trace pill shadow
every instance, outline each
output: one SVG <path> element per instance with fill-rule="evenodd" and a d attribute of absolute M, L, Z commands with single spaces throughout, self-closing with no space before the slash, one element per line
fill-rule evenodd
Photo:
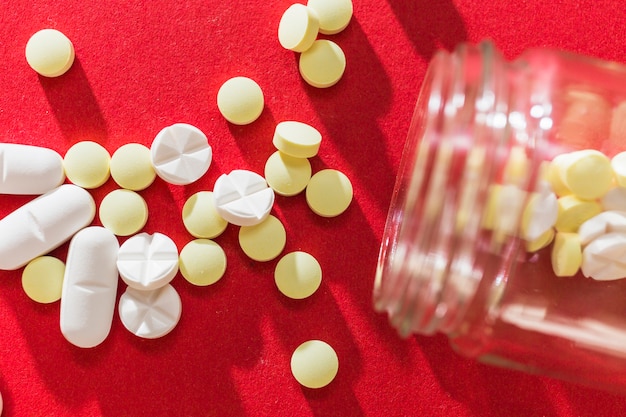
<path fill-rule="evenodd" d="M 397 18 L 411 42 L 416 52 L 429 61 L 438 48 L 444 48 L 450 50 L 454 49 L 456 45 L 468 39 L 467 29 L 463 19 L 452 0 L 387 0 Z"/>
<path fill-rule="evenodd" d="M 404 142 L 406 132 L 400 132 L 398 138 L 386 138 L 378 124 L 378 120 L 388 113 L 393 97 L 391 81 L 357 19 L 353 17 L 352 21 L 344 31 L 329 38 L 338 44 L 346 54 L 347 66 L 342 79 L 334 86 L 324 89 L 315 88 L 301 81 L 315 110 L 324 126 L 326 134 L 320 152 L 320 157 L 328 159 L 336 157 L 332 154 L 338 152 L 341 159 L 349 165 L 352 172 L 351 179 L 355 187 L 367 192 L 371 201 L 375 201 L 379 209 L 386 212 L 395 180 L 395 164 L 389 154 L 388 144 L 392 141 Z"/>
<path fill-rule="evenodd" d="M 446 336 L 440 334 L 433 336 L 415 336 L 434 375 L 443 390 L 455 400 L 481 417 L 508 417 L 512 415 L 529 416 L 559 416 L 555 408 L 554 400 L 546 386 L 546 382 L 544 378 L 516 371 L 480 363 L 473 359 L 465 357 L 453 351 Z"/>
<path fill-rule="evenodd" d="M 39 76 L 39 80 L 61 131 L 69 145 L 84 140 L 92 140 L 104 145 L 107 139 L 107 125 L 95 96 L 79 59 L 77 57 L 68 72 L 59 77 L 52 78 Z"/>
<path fill-rule="evenodd" d="M 287 231 L 288 240 L 284 253 L 301 250 L 311 253 L 319 261 L 322 268 L 322 283 L 316 293 L 304 300 L 292 300 L 274 290 L 276 301 L 273 306 L 274 325 L 286 352 L 293 352 L 300 343 L 310 339 L 322 339 L 335 348 L 339 358 L 339 371 L 335 380 L 328 386 L 318 390 L 313 390 L 299 387 L 295 382 L 285 389 L 300 390 L 309 404 L 312 414 L 316 416 L 362 416 L 366 407 L 355 395 L 355 385 L 364 372 L 363 355 L 368 349 L 361 344 L 365 334 L 371 335 L 371 343 L 391 357 L 397 366 L 412 367 L 408 346 L 414 342 L 400 339 L 385 318 L 374 311 L 371 300 L 377 251 L 379 243 L 368 224 L 358 200 L 352 202 L 347 211 L 334 218 L 323 218 L 313 213 L 306 204 L 304 194 L 291 197 L 278 198 L 275 204 L 281 208 L 282 220 Z M 380 381 L 379 390 L 389 392 L 394 381 Z M 346 316 L 358 317 L 359 325 L 355 327 L 355 322 L 348 322 Z"/>

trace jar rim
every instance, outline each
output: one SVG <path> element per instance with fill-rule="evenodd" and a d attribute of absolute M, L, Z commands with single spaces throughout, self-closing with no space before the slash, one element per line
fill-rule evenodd
<path fill-rule="evenodd" d="M 485 41 L 475 46 L 460 44 L 452 54 L 441 50 L 434 56 L 425 76 L 409 130 L 395 185 L 379 254 L 374 287 L 374 306 L 377 311 L 387 313 L 393 326 L 405 337 L 413 333 L 431 334 L 437 331 L 449 332 L 455 329 L 476 292 L 482 276 L 474 267 L 472 242 L 454 238 L 446 222 L 456 223 L 450 216 L 451 210 L 445 206 L 447 181 L 453 173 L 464 174 L 455 164 L 469 160 L 475 137 L 462 137 L 458 125 L 470 123 L 477 137 L 484 136 L 483 141 L 492 140 L 491 135 L 499 135 L 497 123 L 491 118 L 498 103 L 496 95 L 501 94 L 500 86 L 495 84 L 500 74 L 502 59 L 491 42 Z M 493 174 L 486 168 L 475 181 L 484 185 Z M 481 218 L 479 209 L 465 220 L 475 225 Z M 434 210 L 432 224 L 420 218 L 429 210 Z M 451 256 L 446 251 L 448 245 L 457 246 L 457 256 Z M 475 163 L 490 165 L 486 155 L 482 154 Z M 438 171 L 445 180 L 437 184 Z M 479 188 L 471 187 L 474 193 L 481 192 Z M 459 151 L 465 155 L 459 159 Z"/>

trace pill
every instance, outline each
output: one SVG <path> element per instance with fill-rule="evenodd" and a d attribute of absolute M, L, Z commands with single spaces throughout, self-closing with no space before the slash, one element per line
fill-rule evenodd
<path fill-rule="evenodd" d="M 195 239 L 186 244 L 180 252 L 179 261 L 179 268 L 182 276 L 193 285 L 202 286 L 212 285 L 221 279 L 225 272 L 227 263 L 225 252 L 220 245 L 213 241 L 208 239 Z"/>
<path fill-rule="evenodd" d="M 532 241 L 536 240 L 548 230 L 554 226 L 557 220 L 559 207 L 557 196 L 552 191 L 544 190 L 541 192 L 532 194 L 522 214 L 521 231 L 521 235 L 525 240 Z"/>
<path fill-rule="evenodd" d="M 198 128 L 189 124 L 177 123 L 162 129 L 156 136 L 151 146 L 151 153 L 152 163 L 157 175 L 165 181 L 177 185 L 187 185 L 201 178 L 209 169 L 212 159 L 212 149 L 205 134 Z"/>
<path fill-rule="evenodd" d="M 267 184 L 264 178 L 258 174 L 245 170 L 234 170 L 227 174 L 222 174 L 215 183 L 213 193 L 215 199 L 216 209 L 221 216 L 230 223 L 241 226 L 250 226 L 262 222 L 269 214 L 272 208 L 275 197 L 274 192 Z"/>
<path fill-rule="evenodd" d="M 325 39 L 321 39 L 315 41 L 311 47 L 300 55 L 299 64 L 299 70 L 302 77 L 309 85 L 319 88 L 327 88 L 333 86 L 340 80 L 344 73 L 346 66 L 346 58 L 342 49 L 334 42 Z"/>
<path fill-rule="evenodd" d="M 546 178 L 555 194 L 560 197 L 571 194 L 571 192 L 567 186 L 563 181 L 560 174 L 564 162 L 567 158 L 567 154 L 560 154 L 555 157 L 549 164 L 548 168 L 546 170 Z"/>
<path fill-rule="evenodd" d="M 617 232 L 626 233 L 626 211 L 604 211 L 582 223 L 578 230 L 582 245 L 584 246 L 600 236 L 612 232 Z"/>
<path fill-rule="evenodd" d="M 599 203 L 595 201 L 590 201 L 582 200 L 574 195 L 559 197 L 558 202 L 559 207 L 557 220 L 555 224 L 556 230 L 560 232 L 576 232 L 581 224 L 603 211 Z"/>
<path fill-rule="evenodd" d="M 554 229 L 550 228 L 544 232 L 544 233 L 534 240 L 525 242 L 525 247 L 527 252 L 532 252 L 530 253 L 536 252 L 548 246 L 552 242 L 554 238 L 556 233 Z"/>
<path fill-rule="evenodd" d="M 137 191 L 145 189 L 152 184 L 156 176 L 151 160 L 150 149 L 141 144 L 135 143 L 129 143 L 122 146 L 115 151 L 111 157 L 110 164 L 110 174 L 114 181 L 122 188 Z"/>
<path fill-rule="evenodd" d="M 295 251 L 287 254 L 280 259 L 276 265 L 274 275 L 276 285 L 280 292 L 286 296 L 293 299 L 303 299 L 309 297 L 319 288 L 322 278 L 322 271 L 319 263 L 311 254 L 301 251 Z"/>
<path fill-rule="evenodd" d="M 339 364 L 338 357 L 334 349 L 326 342 L 319 340 L 309 340 L 298 346 L 291 356 L 291 371 L 295 379 L 302 385 L 308 388 L 321 388 L 329 384 L 337 376 Z"/>
<path fill-rule="evenodd" d="M 19 268 L 38 256 L 46 254 L 68 240 L 79 230 L 91 223 L 95 215 L 95 203 L 89 192 L 79 187 L 69 184 L 64 184 L 51 191 L 36 198 L 4 217 L 0 222 L 0 270 L 13 270 Z"/>
<path fill-rule="evenodd" d="M 283 14 L 280 20 L 278 30 L 278 35 L 279 43 L 286 49 L 296 52 L 303 52 L 310 48 L 317 37 L 319 29 L 319 19 L 317 14 L 313 9 L 302 4 L 296 3 L 290 6 Z"/>
<path fill-rule="evenodd" d="M 615 179 L 620 187 L 626 187 L 626 152 L 620 152 L 611 159 L 611 166 L 615 175 Z"/>
<path fill-rule="evenodd" d="M 264 170 L 265 178 L 268 184 L 277 194 L 285 196 L 292 196 L 297 194 L 305 189 L 311 177 L 311 165 L 308 159 L 304 158 L 296 158 L 285 154 L 277 150 L 270 156 L 266 162 Z"/>
<path fill-rule="evenodd" d="M 600 152 L 595 150 L 588 149 L 569 153 L 560 167 L 560 175 L 563 182 L 573 194 L 582 199 L 589 200 L 600 198 L 612 187 L 613 177 L 613 171 L 610 159 Z"/>
<path fill-rule="evenodd" d="M 217 212 L 214 195 L 209 191 L 200 191 L 188 198 L 183 206 L 182 215 L 183 223 L 187 231 L 194 237 L 211 239 L 217 237 L 226 229 L 228 222 Z"/>
<path fill-rule="evenodd" d="M 246 255 L 252 259 L 261 262 L 271 260 L 279 256 L 286 244 L 286 231 L 280 220 L 270 214 L 264 221 L 258 224 L 250 226 L 241 226 L 238 237 L 240 246 Z"/>
<path fill-rule="evenodd" d="M 128 236 L 136 233 L 142 229 L 146 223 L 148 218 L 148 207 L 143 197 L 134 191 L 122 189 L 118 189 L 110 192 L 103 198 L 99 207 L 99 217 L 101 224 L 118 236 Z"/>
<path fill-rule="evenodd" d="M 569 277 L 575 275 L 581 267 L 582 259 L 582 249 L 579 236 L 575 233 L 568 233 L 558 232 L 554 239 L 551 256 L 551 262 L 553 270 L 556 276 L 563 277 Z"/>
<path fill-rule="evenodd" d="M 47 148 L 27 145 L 0 143 L 0 171 L 2 175 L 0 179 L 0 194 L 25 195 L 32 195 L 43 194 L 61 185 L 65 179 L 62 157 L 55 151 Z"/>
<path fill-rule="evenodd" d="M 149 339 L 154 339 L 165 336 L 173 330 L 180 320 L 182 309 L 182 303 L 180 297 L 175 288 L 168 284 L 162 287 L 148 291 L 140 290 L 130 287 L 127 288 L 120 298 L 119 303 L 118 310 L 121 321 L 125 328 L 138 337 Z"/>
<path fill-rule="evenodd" d="M 622 187 L 613 187 L 600 199 L 601 205 L 604 210 L 609 210 L 626 211 L 626 188 Z"/>
<path fill-rule="evenodd" d="M 581 269 L 584 276 L 599 280 L 612 280 L 626 278 L 626 234 L 614 232 L 606 234 L 598 237 L 585 247 L 583 254 L 583 260 Z"/>
<path fill-rule="evenodd" d="M 238 76 L 228 80 L 219 88 L 217 96 L 217 105 L 220 112 L 225 119 L 234 124 L 239 125 L 246 125 L 251 123 L 258 119 L 262 112 L 264 107 L 264 98 L 262 90 L 258 84 L 253 80 L 247 77 Z"/>
<path fill-rule="evenodd" d="M 96 188 L 104 184 L 108 179 L 110 175 L 110 156 L 107 150 L 101 145 L 92 141 L 83 141 L 75 144 L 67 151 L 63 161 L 66 176 L 74 184 L 87 189 L 91 189 Z"/>
<path fill-rule="evenodd" d="M 322 137 L 321 133 L 316 129 L 308 124 L 296 121 L 284 121 L 277 124 L 273 138 L 273 145 L 281 152 L 287 155 L 297 158 L 310 158 L 315 156 L 318 152 L 321 143 Z"/>
<path fill-rule="evenodd" d="M 22 273 L 22 287 L 27 296 L 34 301 L 41 303 L 51 303 L 57 301 L 61 298 L 62 286 L 65 269 L 65 263 L 57 258 L 50 256 L 42 256 L 34 259 L 27 264 Z"/>
<path fill-rule="evenodd" d="M 313 9 L 319 17 L 320 32 L 327 35 L 332 35 L 340 32 L 348 26 L 353 14 L 353 5 L 351 0 L 308 0 L 307 6 Z"/>
<path fill-rule="evenodd" d="M 75 52 L 73 45 L 69 38 L 59 31 L 54 29 L 44 29 L 33 34 L 26 44 L 25 52 L 26 60 L 29 66 L 40 75 L 48 77 L 56 77 L 61 75 L 68 71 L 74 62 Z"/>
<path fill-rule="evenodd" d="M 62 292 L 60 312 L 60 326 L 62 334 L 68 341 L 76 346 L 84 348 L 97 346 L 104 341 L 110 332 L 115 306 L 118 278 L 118 272 L 116 263 L 119 246 L 117 239 L 113 233 L 101 226 L 90 226 L 78 232 L 71 240 L 68 252 Z"/>
<path fill-rule="evenodd" d="M 353 194 L 353 189 L 350 181 L 347 176 L 338 170 L 330 169 L 325 169 L 318 172 L 312 176 L 306 189 L 306 201 L 312 211 L 321 216 L 326 217 L 332 217 L 337 216 L 345 211 L 349 206 L 352 200 Z"/>
<path fill-rule="evenodd" d="M 153 290 L 165 286 L 173 279 L 178 271 L 178 252 L 175 242 L 167 236 L 161 233 L 150 234 L 146 233 L 140 233 L 129 238 L 120 246 L 117 259 L 117 267 L 122 280 L 130 287 L 139 290 Z"/>

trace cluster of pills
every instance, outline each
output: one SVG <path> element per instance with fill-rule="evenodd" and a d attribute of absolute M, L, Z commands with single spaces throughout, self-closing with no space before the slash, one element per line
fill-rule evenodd
<path fill-rule="evenodd" d="M 573 276 L 580 271 L 586 277 L 598 280 L 612 280 L 626 278 L 626 152 L 621 152 L 611 158 L 596 150 L 586 149 L 557 155 L 551 162 L 543 163 L 536 191 L 528 195 L 512 184 L 506 185 L 497 184 L 491 187 L 487 207 L 484 226 L 489 229 L 510 232 L 510 225 L 517 225 L 515 219 L 520 218 L 519 235 L 525 240 L 527 252 L 536 252 L 551 245 L 551 263 L 555 276 Z M 528 169 L 528 162 L 522 149 L 512 149 L 505 171 L 509 178 Z"/>
<path fill-rule="evenodd" d="M 139 192 L 150 186 L 158 177 L 171 184 L 184 186 L 200 179 L 209 169 L 213 155 L 206 135 L 195 126 L 179 123 L 163 128 L 155 137 L 150 148 L 137 143 L 124 144 L 111 155 L 102 145 L 91 141 L 77 142 L 62 156 L 50 149 L 20 144 L 0 144 L 4 175 L 0 183 L 0 194 L 40 195 L 0 220 L 0 269 L 13 270 L 23 267 L 22 286 L 29 298 L 41 303 L 60 301 L 60 331 L 71 344 L 84 348 L 97 346 L 107 338 L 112 324 L 119 279 L 127 286 L 117 304 L 120 319 L 125 328 L 139 337 L 150 339 L 166 336 L 181 318 L 181 298 L 170 283 L 178 273 L 193 285 L 206 286 L 217 282 L 226 271 L 226 253 L 213 239 L 221 234 L 229 224 L 240 226 L 239 243 L 244 253 L 253 260 L 263 262 L 278 258 L 286 245 L 286 231 L 279 219 L 271 214 L 276 194 L 292 197 L 306 190 L 306 202 L 314 213 L 326 217 L 338 216 L 349 207 L 353 194 L 352 186 L 346 175 L 334 169 L 323 169 L 313 175 L 309 159 L 317 155 L 323 136 L 312 126 L 296 121 L 285 121 L 277 124 L 272 142 L 276 148 L 265 164 L 264 176 L 245 170 L 235 170 L 218 178 L 212 191 L 199 191 L 184 203 L 182 218 L 185 228 L 194 238 L 179 251 L 172 239 L 161 233 L 141 233 L 148 219 L 148 205 Z M 307 6 L 293 5 L 280 22 L 281 44 L 286 36 L 295 36 L 298 14 L 304 10 L 310 18 L 311 26 L 305 30 L 309 45 L 290 49 L 300 52 L 311 51 L 312 64 L 307 64 L 308 57 L 301 58 L 301 71 L 308 82 L 326 88 L 339 80 L 345 67 L 345 57 L 340 48 L 330 41 L 314 41 L 318 33 L 334 34 L 346 27 L 352 15 L 352 3 L 311 0 Z M 294 251 L 283 256 L 276 264 L 274 276 L 277 289 L 287 297 L 301 299 L 311 296 L 321 285 L 322 269 L 317 260 L 305 251 Z M 27 62 L 40 76 L 59 77 L 70 68 L 74 59 L 74 49 L 70 40 L 57 30 L 45 29 L 32 36 L 26 47 Z M 235 77 L 222 84 L 217 97 L 218 109 L 228 122 L 240 125 L 252 123 L 261 115 L 264 105 L 263 92 L 257 83 L 246 77 Z M 292 374 L 305 387 L 318 388 L 329 384 L 339 369 L 337 355 L 330 345 L 320 340 L 310 340 L 297 348 L 291 359 Z M 119 186 L 104 197 L 98 208 L 88 190 L 103 186 L 110 178 Z M 66 262 L 49 255 L 51 251 L 67 241 L 69 245 Z M 102 226 L 91 225 L 97 213 Z M 341 57 L 339 64 L 327 52 Z M 291 29 L 285 29 L 286 20 L 291 20 Z M 128 237 L 121 246 L 117 237 Z"/>
<path fill-rule="evenodd" d="M 308 0 L 306 5 L 296 3 L 290 6 L 282 15 L 278 29 L 278 39 L 282 47 L 301 54 L 299 61 L 299 71 L 303 79 L 312 86 L 319 88 L 326 88 L 336 84 L 341 78 L 346 68 L 346 57 L 339 45 L 329 39 L 318 39 L 318 34 L 331 35 L 338 33 L 347 27 L 352 17 L 353 7 L 351 0 Z"/>

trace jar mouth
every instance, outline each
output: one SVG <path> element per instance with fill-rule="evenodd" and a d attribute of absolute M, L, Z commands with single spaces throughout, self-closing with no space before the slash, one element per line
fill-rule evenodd
<path fill-rule="evenodd" d="M 494 161 L 505 145 L 506 109 L 501 106 L 506 100 L 506 91 L 498 81 L 506 79 L 497 71 L 502 71 L 501 57 L 490 42 L 484 42 L 476 46 L 461 45 L 451 54 L 442 50 L 436 54 L 430 64 L 416 105 L 396 180 L 379 255 L 374 287 L 374 306 L 377 311 L 387 313 L 393 326 L 405 337 L 412 333 L 431 334 L 438 331 L 449 333 L 456 330 L 483 277 L 482 262 L 478 261 L 481 225 L 488 187 L 494 175 Z"/>

